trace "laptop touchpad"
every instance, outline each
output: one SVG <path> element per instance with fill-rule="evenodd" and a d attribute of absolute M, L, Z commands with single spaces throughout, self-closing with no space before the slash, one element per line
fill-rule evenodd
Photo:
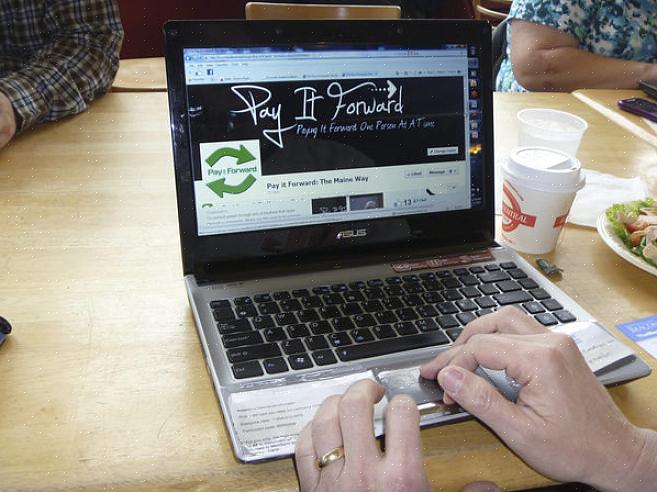
<path fill-rule="evenodd" d="M 443 392 L 439 385 L 435 381 L 426 379 L 421 377 L 419 371 L 419 367 L 410 367 L 391 370 L 383 370 L 374 375 L 385 388 L 386 397 L 390 400 L 396 395 L 402 394 L 411 396 L 416 402 L 420 409 L 427 407 L 435 407 L 437 403 L 442 407 Z M 452 406 L 456 410 L 458 406 Z"/>
<path fill-rule="evenodd" d="M 437 412 L 449 414 L 463 412 L 458 405 L 444 405 L 443 400 L 443 392 L 436 381 L 423 378 L 419 372 L 419 367 L 413 367 L 375 371 L 375 377 L 385 388 L 385 394 L 389 401 L 396 395 L 403 394 L 411 396 L 416 402 L 421 413 L 433 413 Z M 495 371 L 479 368 L 475 372 L 495 385 L 500 392 L 509 400 L 516 401 L 520 387 L 508 378 L 503 371 Z"/>

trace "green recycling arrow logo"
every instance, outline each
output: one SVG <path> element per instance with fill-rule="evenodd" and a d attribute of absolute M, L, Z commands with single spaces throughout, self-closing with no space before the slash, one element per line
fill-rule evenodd
<path fill-rule="evenodd" d="M 255 160 L 255 157 L 241 144 L 239 149 L 236 149 L 228 147 L 224 147 L 216 150 L 206 159 L 206 163 L 212 168 L 222 157 L 233 157 L 237 159 L 236 164 L 239 165 Z"/>
<path fill-rule="evenodd" d="M 205 160 L 207 164 L 212 167 L 221 159 L 225 157 L 231 157 L 235 159 L 238 166 L 255 160 L 255 158 L 244 145 L 240 145 L 239 149 L 228 147 L 223 147 L 216 150 Z M 225 177 L 215 181 L 206 184 L 210 189 L 222 199 L 225 193 L 230 194 L 240 194 L 246 191 L 256 182 L 256 178 L 252 174 L 248 174 L 241 183 L 234 185 L 225 184 Z"/>
<path fill-rule="evenodd" d="M 249 174 L 239 185 L 233 186 L 225 184 L 225 177 L 207 184 L 208 187 L 222 199 L 224 193 L 235 194 L 239 194 L 244 192 L 248 190 L 256 181 L 256 179 L 253 175 Z"/>

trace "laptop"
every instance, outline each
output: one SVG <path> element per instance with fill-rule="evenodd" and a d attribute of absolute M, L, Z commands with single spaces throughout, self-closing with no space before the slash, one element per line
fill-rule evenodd
<path fill-rule="evenodd" d="M 342 392 L 355 378 L 368 377 L 384 383 L 388 399 L 398 392 L 411 392 L 422 410 L 422 425 L 449 422 L 469 417 L 461 408 L 442 406 L 440 388 L 419 379 L 418 367 L 454 342 L 465 324 L 502 306 L 514 304 L 550 328 L 593 318 L 514 252 L 495 243 L 493 123 L 490 26 L 482 21 L 173 21 L 165 25 L 167 75 L 183 267 L 188 295 L 206 360 L 237 458 L 247 462 L 290 455 L 298 432 L 327 394 Z M 632 352 L 599 377 L 609 385 L 644 375 L 650 371 Z M 503 374 L 482 371 L 511 399 L 515 388 Z"/>

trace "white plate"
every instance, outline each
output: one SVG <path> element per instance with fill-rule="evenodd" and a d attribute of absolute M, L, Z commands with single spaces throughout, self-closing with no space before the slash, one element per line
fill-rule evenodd
<path fill-rule="evenodd" d="M 657 268 L 651 265 L 641 258 L 631 252 L 618 236 L 615 235 L 611 224 L 607 218 L 605 212 L 597 218 L 597 230 L 602 239 L 614 252 L 627 261 L 637 267 L 653 275 L 657 275 Z"/>

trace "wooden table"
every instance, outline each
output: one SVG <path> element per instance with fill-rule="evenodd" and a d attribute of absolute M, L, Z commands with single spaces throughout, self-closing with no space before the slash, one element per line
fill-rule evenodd
<path fill-rule="evenodd" d="M 112 85 L 112 92 L 166 92 L 167 88 L 165 61 L 163 57 L 155 57 L 153 58 L 146 58 L 124 59 L 120 60 L 118 72 Z"/>
<path fill-rule="evenodd" d="M 0 349 L 0 400 L 3 406 L 0 430 L 0 490 L 71 490 L 69 489 L 129 491 L 164 490 L 296 490 L 297 484 L 291 459 L 248 465 L 235 461 L 199 344 L 182 282 L 166 98 L 164 93 L 110 94 L 92 104 L 87 113 L 25 133 L 0 153 L 0 312 L 14 323 L 14 332 Z M 559 285 L 608 326 L 657 312 L 657 278 L 630 266 L 605 247 L 593 230 L 568 226 L 552 259 L 566 270 Z M 533 487 L 549 483 L 524 465 L 493 434 L 476 421 L 422 430 L 428 471 L 436 490 L 454 491 L 473 479 L 490 479 L 509 489 Z M 641 173 L 657 192 L 656 149 L 622 131 L 568 94 L 497 94 L 496 99 L 497 148 L 505 153 L 516 143 L 515 112 L 528 105 L 572 110 L 591 123 L 580 153 L 585 166 L 625 176 Z M 612 395 L 633 422 L 657 429 L 657 373 L 648 378 L 613 389 Z"/>
<path fill-rule="evenodd" d="M 657 147 L 657 124 L 639 116 L 619 109 L 616 102 L 621 99 L 635 97 L 648 98 L 642 91 L 636 90 L 624 90 L 620 91 L 616 90 L 598 89 L 582 89 L 574 92 L 574 96 L 629 132 L 639 137 L 652 145 Z"/>

